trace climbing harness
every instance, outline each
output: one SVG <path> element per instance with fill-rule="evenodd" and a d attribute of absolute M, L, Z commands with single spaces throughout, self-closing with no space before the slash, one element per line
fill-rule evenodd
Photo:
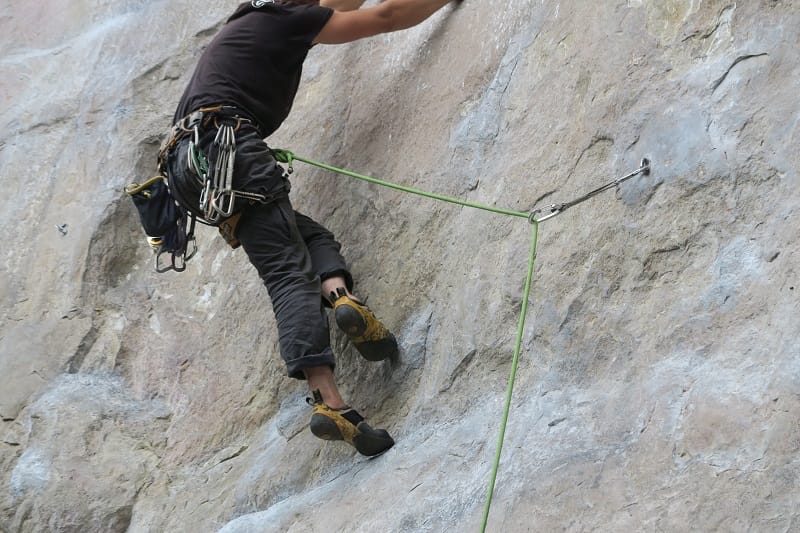
<path fill-rule="evenodd" d="M 565 203 L 553 204 L 546 208 L 538 208 L 528 212 L 524 212 L 490 206 L 424 191 L 367 176 L 298 156 L 287 150 L 273 150 L 275 156 L 278 161 L 287 164 L 289 173 L 293 172 L 293 162 L 297 160 L 336 173 L 409 193 L 460 205 L 511 216 L 526 218 L 532 226 L 530 253 L 513 356 L 505 398 L 504 408 L 499 431 L 497 447 L 489 483 L 482 522 L 481 532 L 485 532 L 498 471 L 511 402 L 521 348 L 535 262 L 539 224 L 556 216 L 571 207 L 581 203 L 605 191 L 618 186 L 623 182 L 637 175 L 649 175 L 651 168 L 650 159 L 642 159 L 639 168 L 575 199 Z"/>
<path fill-rule="evenodd" d="M 236 152 L 236 133 L 243 124 L 252 122 L 238 113 L 236 109 L 228 106 L 215 106 L 201 109 L 183 118 L 172 128 L 170 140 L 166 143 L 167 149 L 162 149 L 163 158 L 169 148 L 186 136 L 191 136 L 187 153 L 188 167 L 198 178 L 202 189 L 199 208 L 204 223 L 215 226 L 235 213 L 238 198 L 251 202 L 266 203 L 271 199 L 267 195 L 233 189 L 234 164 Z M 205 155 L 200 146 L 200 129 L 210 127 L 216 128 L 216 135 L 209 149 L 210 153 Z M 214 164 L 209 164 L 210 159 Z"/>
<path fill-rule="evenodd" d="M 242 202 L 251 205 L 257 203 L 267 204 L 288 194 L 291 188 L 287 181 L 269 194 L 265 194 L 233 189 L 234 167 L 236 152 L 236 134 L 244 124 L 254 124 L 250 119 L 240 115 L 237 109 L 226 105 L 201 109 L 182 119 L 173 129 L 174 134 L 181 138 L 191 134 L 187 152 L 188 168 L 198 177 L 198 184 L 202 187 L 199 205 L 203 223 L 218 227 L 225 240 L 235 249 L 239 244 L 234 236 L 234 232 Z M 216 135 L 209 148 L 209 154 L 205 154 L 200 146 L 200 137 L 201 129 L 211 127 L 216 128 Z"/>
<path fill-rule="evenodd" d="M 241 117 L 235 117 L 235 123 L 218 123 L 215 117 L 214 126 L 218 129 L 210 150 L 213 155 L 214 163 L 211 168 L 206 158 L 199 146 L 199 127 L 195 123 L 193 140 L 189 142 L 189 167 L 199 176 L 203 183 L 203 187 L 200 199 L 200 209 L 206 222 L 212 225 L 216 225 L 222 220 L 232 216 L 235 210 L 237 198 L 253 202 L 263 203 L 267 202 L 268 196 L 261 194 L 233 189 L 234 164 L 236 152 L 236 132 L 244 121 L 250 121 Z"/>
<path fill-rule="evenodd" d="M 235 250 L 240 244 L 234 234 L 240 216 L 242 204 L 269 203 L 289 193 L 289 183 L 267 195 L 233 189 L 234 165 L 236 153 L 236 133 L 243 124 L 253 124 L 251 120 L 241 115 L 237 108 L 220 105 L 201 108 L 181 119 L 167 131 L 158 153 L 158 174 L 143 183 L 133 183 L 124 189 L 136 206 L 149 244 L 155 253 L 155 271 L 161 273 L 172 270 L 179 272 L 185 270 L 187 261 L 198 251 L 194 234 L 196 221 L 218 227 L 220 234 Z M 194 209 L 186 210 L 177 203 L 169 188 L 167 159 L 175 145 L 188 138 L 187 165 L 196 178 L 201 191 L 199 205 Z M 204 153 L 200 145 L 201 132 L 216 128 L 216 134 L 209 147 L 209 154 Z M 166 253 L 170 256 L 169 261 L 161 260 Z"/>

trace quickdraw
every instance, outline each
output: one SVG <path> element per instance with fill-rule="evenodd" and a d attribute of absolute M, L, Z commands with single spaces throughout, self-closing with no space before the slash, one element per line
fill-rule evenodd
<path fill-rule="evenodd" d="M 562 213 L 569 208 L 581 203 L 607 190 L 617 186 L 623 182 L 631 178 L 640 174 L 645 175 L 649 175 L 650 171 L 650 160 L 646 158 L 641 160 L 639 168 L 621 177 L 607 183 L 571 201 L 558 204 L 552 204 L 546 208 L 539 208 L 532 211 L 529 217 L 529 222 L 542 222 L 555 216 Z M 549 211 L 542 216 L 537 218 L 537 215 L 544 213 Z"/>

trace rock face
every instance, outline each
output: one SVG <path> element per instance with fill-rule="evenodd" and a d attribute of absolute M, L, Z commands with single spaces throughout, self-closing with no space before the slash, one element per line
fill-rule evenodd
<path fill-rule="evenodd" d="M 800 278 L 799 273 L 800 11 L 795 1 L 707 2 L 556 2 L 468 0 L 412 30 L 339 47 L 319 47 L 311 52 L 293 115 L 269 143 L 304 156 L 433 192 L 518 211 L 568 201 L 636 168 L 642 156 L 652 159 L 653 171 L 542 223 L 528 319 L 488 529 L 492 531 L 635 530 L 797 531 L 800 527 Z M 375 426 L 389 428 L 398 444 L 382 457 L 366 461 L 345 445 L 318 441 L 308 431 L 304 384 L 284 377 L 270 302 L 242 251 L 233 251 L 212 231 L 200 231 L 199 252 L 184 274 L 155 275 L 132 205 L 120 192 L 127 183 L 150 176 L 161 137 L 197 56 L 237 2 L 144 1 L 56 0 L 49 2 L 6 2 L 0 9 L 0 136 L 4 257 L 0 286 L 0 531 L 434 531 L 479 529 L 494 455 L 522 297 L 531 226 L 524 220 L 425 199 L 296 164 L 292 196 L 296 208 L 323 222 L 338 235 L 357 279 L 357 290 L 397 334 L 403 352 L 398 363 L 367 363 L 335 332 L 333 337 L 342 392 Z"/>

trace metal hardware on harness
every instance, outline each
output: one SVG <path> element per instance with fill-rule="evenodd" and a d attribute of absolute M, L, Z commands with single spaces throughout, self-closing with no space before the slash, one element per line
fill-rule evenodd
<path fill-rule="evenodd" d="M 195 128 L 194 139 L 189 141 L 187 153 L 187 165 L 191 172 L 197 176 L 200 185 L 204 185 L 208 170 L 208 162 L 205 155 L 199 147 L 199 133 L 196 126 Z"/>
<path fill-rule="evenodd" d="M 186 267 L 186 262 L 192 258 L 197 251 L 196 241 L 193 237 L 191 240 L 192 248 L 191 253 L 187 254 L 178 254 L 167 252 L 159 252 L 155 254 L 155 271 L 158 273 L 164 273 L 173 270 L 177 272 L 183 272 Z M 163 254 L 170 254 L 170 262 L 163 266 L 161 264 L 160 259 Z M 187 248 L 189 243 L 187 241 Z"/>
<path fill-rule="evenodd" d="M 215 116 L 214 122 L 217 132 L 212 145 L 215 158 L 211 166 L 199 146 L 200 138 L 199 129 L 200 121 L 193 121 L 192 138 L 189 142 L 187 157 L 188 168 L 197 175 L 202 185 L 199 206 L 205 222 L 214 225 L 234 214 L 237 198 L 263 203 L 267 203 L 268 197 L 262 194 L 233 189 L 234 164 L 236 153 L 236 140 L 235 133 L 245 119 L 236 116 L 234 123 L 219 123 Z"/>
<path fill-rule="evenodd" d="M 159 169 L 166 173 L 166 158 L 169 150 L 179 142 L 188 139 L 187 167 L 196 177 L 200 187 L 199 212 L 197 216 L 201 223 L 216 226 L 226 219 L 234 215 L 237 205 L 237 200 L 244 200 L 250 203 L 269 203 L 289 193 L 288 181 L 283 188 L 268 195 L 252 192 L 233 189 L 234 167 L 236 152 L 236 133 L 243 124 L 250 124 L 259 129 L 248 117 L 239 115 L 239 111 L 235 107 L 218 105 L 198 109 L 176 122 L 171 128 L 161 147 L 159 158 Z M 201 133 L 211 129 L 216 128 L 216 134 L 208 154 L 201 149 Z M 181 271 L 182 265 L 173 261 L 167 269 Z M 189 259 L 193 253 L 184 258 Z"/>
<path fill-rule="evenodd" d="M 194 233 L 195 227 L 195 216 L 190 216 L 190 222 L 187 237 L 186 245 L 181 253 L 162 251 L 156 247 L 161 245 L 161 240 L 148 237 L 148 241 L 155 249 L 154 269 L 158 273 L 164 273 L 173 270 L 177 272 L 183 272 L 186 268 L 186 263 L 195 255 L 198 250 Z M 164 266 L 161 265 L 161 256 L 167 253 L 170 257 L 170 261 Z"/>
<path fill-rule="evenodd" d="M 651 167 L 651 163 L 649 159 L 645 158 L 641 160 L 639 168 L 628 174 L 612 181 L 596 189 L 569 202 L 557 204 L 552 204 L 547 208 L 539 208 L 531 212 L 528 220 L 532 223 L 538 223 L 549 219 L 563 212 L 569 208 L 585 201 L 609 189 L 617 186 L 623 182 L 631 178 L 640 174 L 645 175 L 649 175 Z M 539 218 L 535 217 L 546 210 L 550 212 Z"/>
<path fill-rule="evenodd" d="M 269 203 L 283 195 L 288 194 L 290 187 L 287 180 L 283 188 L 268 195 L 232 189 L 233 164 L 235 157 L 235 139 L 229 157 L 223 158 L 221 150 L 218 154 L 219 159 L 212 170 L 213 174 L 209 172 L 210 168 L 206 157 L 201 148 L 190 140 L 187 153 L 188 167 L 196 175 L 201 186 L 200 205 L 204 217 L 201 221 L 210 225 L 215 225 L 226 218 L 233 215 L 236 199 L 243 199 L 250 202 Z M 214 176 L 227 175 L 222 180 L 211 178 Z M 226 185 L 230 190 L 222 190 Z M 226 163 L 223 159 L 228 159 Z"/>
<path fill-rule="evenodd" d="M 218 129 L 214 143 L 217 147 L 217 155 L 213 171 L 209 176 L 206 183 L 207 192 L 205 205 L 201 202 L 201 207 L 204 211 L 206 218 L 215 222 L 219 220 L 220 216 L 227 218 L 233 214 L 235 195 L 232 188 L 233 170 L 236 148 L 234 126 L 223 124 Z M 209 190 L 209 182 L 211 185 Z"/>

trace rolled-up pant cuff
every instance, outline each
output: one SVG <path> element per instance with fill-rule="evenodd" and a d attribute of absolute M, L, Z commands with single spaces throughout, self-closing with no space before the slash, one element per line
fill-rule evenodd
<path fill-rule="evenodd" d="M 290 361 L 286 361 L 287 373 L 290 378 L 305 380 L 304 369 L 327 366 L 334 370 L 335 366 L 335 359 L 331 350 L 329 349 L 320 354 L 304 356 Z"/>

